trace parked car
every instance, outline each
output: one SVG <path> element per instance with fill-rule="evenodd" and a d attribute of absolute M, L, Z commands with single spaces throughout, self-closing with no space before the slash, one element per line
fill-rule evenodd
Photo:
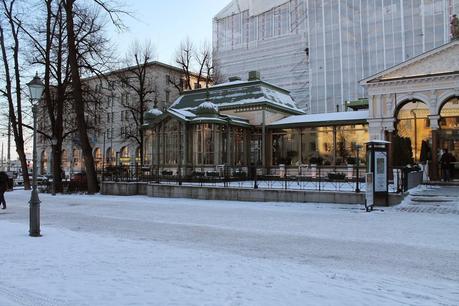
<path fill-rule="evenodd" d="M 38 175 L 37 178 L 37 184 L 40 185 L 46 184 L 48 183 L 48 179 L 46 176 Z M 17 186 L 23 186 L 24 184 L 24 179 L 22 175 L 19 175 L 14 182 L 14 185 Z M 33 178 L 31 174 L 29 174 L 29 179 L 32 184 L 32 182 Z"/>

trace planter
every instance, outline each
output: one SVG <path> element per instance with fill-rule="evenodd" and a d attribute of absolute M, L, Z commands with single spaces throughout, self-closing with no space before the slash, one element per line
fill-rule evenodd
<path fill-rule="evenodd" d="M 346 177 L 345 173 L 330 172 L 329 174 L 328 172 L 328 179 L 333 181 L 337 181 L 344 180 Z"/>

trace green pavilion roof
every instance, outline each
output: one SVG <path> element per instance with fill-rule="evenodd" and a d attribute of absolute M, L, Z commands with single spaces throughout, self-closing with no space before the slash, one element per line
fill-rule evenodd
<path fill-rule="evenodd" d="M 265 82 L 258 80 L 253 81 L 235 81 L 214 86 L 207 89 L 200 89 L 187 92 L 180 96 L 170 108 L 172 111 L 181 112 L 185 111 L 193 113 L 203 102 L 209 101 L 218 106 L 219 111 L 230 109 L 237 109 L 262 105 L 286 112 L 288 114 L 304 114 L 302 110 L 298 109 L 293 99 L 288 91 Z"/>

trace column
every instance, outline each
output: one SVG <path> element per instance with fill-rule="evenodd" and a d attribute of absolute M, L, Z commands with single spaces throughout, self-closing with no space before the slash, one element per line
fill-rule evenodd
<path fill-rule="evenodd" d="M 385 136 L 386 141 L 390 142 L 388 145 L 388 176 L 389 180 L 393 180 L 393 151 L 392 153 L 393 147 L 393 138 L 395 130 L 393 127 L 392 128 L 388 128 L 386 131 Z"/>
<path fill-rule="evenodd" d="M 181 123 L 181 127 L 182 133 L 181 132 L 182 148 L 182 154 L 181 159 L 183 163 L 182 167 L 183 169 L 183 173 L 181 174 L 185 176 L 187 175 L 188 155 L 188 141 L 187 134 L 186 123 L 184 122 Z"/>
<path fill-rule="evenodd" d="M 431 128 L 432 130 L 432 149 L 431 147 L 432 160 L 429 171 L 429 176 L 432 181 L 439 180 L 440 176 L 439 169 L 439 161 L 438 157 L 439 149 L 439 122 L 440 116 L 436 115 L 437 116 L 429 116 Z"/>

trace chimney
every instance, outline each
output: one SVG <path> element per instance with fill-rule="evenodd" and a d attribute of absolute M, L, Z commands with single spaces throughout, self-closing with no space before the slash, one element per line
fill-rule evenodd
<path fill-rule="evenodd" d="M 261 79 L 260 72 L 258 71 L 251 71 L 250 70 L 249 75 L 248 81 L 254 81 L 259 80 Z"/>
<path fill-rule="evenodd" d="M 241 81 L 241 78 L 237 76 L 231 76 L 233 77 L 229 77 L 229 82 Z"/>

